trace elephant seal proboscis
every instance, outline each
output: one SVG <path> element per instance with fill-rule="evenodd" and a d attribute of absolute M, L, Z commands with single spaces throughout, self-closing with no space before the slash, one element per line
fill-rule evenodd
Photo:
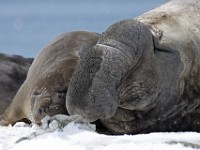
<path fill-rule="evenodd" d="M 134 19 L 124 20 L 116 23 L 109 27 L 102 35 L 97 44 L 88 51 L 84 60 L 81 60 L 72 76 L 69 86 L 66 99 L 66 106 L 70 115 L 78 114 L 90 121 L 100 120 L 108 130 L 115 134 L 130 134 L 163 131 L 200 131 L 200 41 L 200 0 L 172 0 L 161 6 Z"/>
<path fill-rule="evenodd" d="M 85 31 L 74 31 L 62 35 L 55 39 L 47 45 L 35 59 L 32 64 L 28 72 L 27 77 L 15 96 L 11 104 L 5 112 L 0 118 L 0 125 L 5 125 L 12 124 L 19 120 L 23 118 L 28 118 L 32 123 L 40 124 L 41 120 L 47 115 L 52 116 L 56 114 L 66 114 L 67 112 L 65 106 L 65 97 L 70 79 L 73 72 L 80 58 L 84 58 L 87 50 L 91 47 L 96 44 L 99 37 L 99 34 L 89 32 Z"/>

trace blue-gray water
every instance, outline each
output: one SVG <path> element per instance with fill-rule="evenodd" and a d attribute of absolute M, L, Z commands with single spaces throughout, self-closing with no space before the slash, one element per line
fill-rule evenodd
<path fill-rule="evenodd" d="M 22 55 L 28 57 L 35 57 L 38 52 L 51 40 L 61 34 L 65 32 L 76 30 L 87 30 L 101 33 L 109 26 L 115 22 L 123 19 L 135 17 L 143 13 L 152 9 L 166 1 L 167 0 L 98 0 L 100 1 L 94 0 L 0 0 L 0 53 L 15 54 Z"/>

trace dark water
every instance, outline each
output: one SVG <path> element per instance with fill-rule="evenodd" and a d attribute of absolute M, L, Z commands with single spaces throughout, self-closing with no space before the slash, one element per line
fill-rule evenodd
<path fill-rule="evenodd" d="M 30 57 L 34 57 L 49 41 L 61 34 L 65 32 L 76 30 L 87 30 L 101 33 L 110 25 L 117 21 L 128 18 L 132 18 L 152 9 L 166 1 L 167 0 L 98 0 L 100 1 L 94 0 L 14 0 L 0 0 L 0 52 L 11 54 L 17 54 L 26 56 Z"/>

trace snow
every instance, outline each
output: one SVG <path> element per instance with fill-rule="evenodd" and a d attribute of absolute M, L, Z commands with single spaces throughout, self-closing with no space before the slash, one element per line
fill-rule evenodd
<path fill-rule="evenodd" d="M 94 150 L 189 150 L 200 149 L 200 133 L 192 132 L 166 133 L 156 133 L 144 134 L 132 135 L 110 136 L 96 133 L 93 127 L 89 125 L 82 122 L 73 121 L 69 123 L 63 127 L 58 127 L 58 124 L 53 121 L 51 123 L 58 128 L 55 129 L 49 126 L 44 128 L 38 127 L 34 125 L 29 125 L 22 123 L 18 123 L 14 126 L 2 127 L 0 125 L 0 150 L 39 150 L 37 149 L 46 150 Z"/>

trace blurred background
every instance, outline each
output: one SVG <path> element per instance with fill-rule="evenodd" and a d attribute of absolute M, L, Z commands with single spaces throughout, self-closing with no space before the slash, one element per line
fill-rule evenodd
<path fill-rule="evenodd" d="M 84 30 L 101 33 L 106 30 L 106 28 L 117 21 L 124 19 L 133 18 L 158 6 L 167 0 L 102 0 L 98 1 L 94 0 L 14 0 L 0 0 L 0 53 L 13 54 L 22 55 L 28 57 L 35 57 L 40 50 L 50 41 L 58 36 L 63 33 L 75 30 Z"/>

